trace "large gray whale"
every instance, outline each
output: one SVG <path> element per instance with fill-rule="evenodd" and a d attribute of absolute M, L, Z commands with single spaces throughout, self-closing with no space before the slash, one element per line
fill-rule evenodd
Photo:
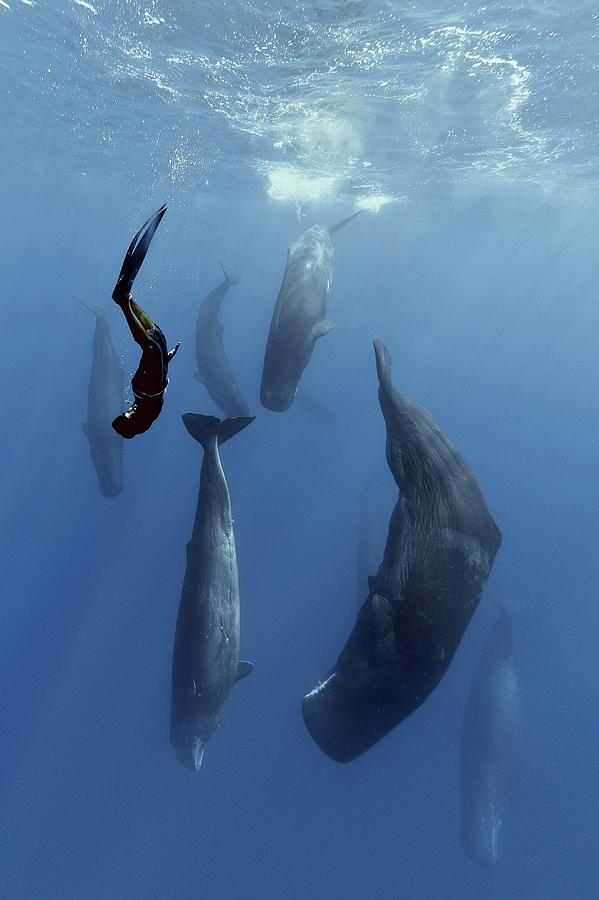
<path fill-rule="evenodd" d="M 81 426 L 89 445 L 91 459 L 97 474 L 100 492 L 105 497 L 115 497 L 121 492 L 123 485 L 123 438 L 113 430 L 111 423 L 121 412 L 124 400 L 124 376 L 110 328 L 105 318 L 106 308 L 102 307 L 75 295 L 77 300 L 95 315 L 95 329 L 93 341 L 92 363 L 88 386 L 87 407 L 87 419 Z"/>
<path fill-rule="evenodd" d="M 391 517 L 383 558 L 376 576 L 369 578 L 369 593 L 359 612 L 357 621 L 335 665 L 304 698 L 302 710 L 305 723 L 317 745 L 335 761 L 348 762 L 366 751 L 424 702 L 443 677 L 477 606 L 502 539 L 469 468 L 426 410 L 396 392 L 391 382 L 389 353 L 383 343 L 375 340 L 380 405 L 387 425 L 387 462 L 401 493 Z"/>
<path fill-rule="evenodd" d="M 219 317 L 221 305 L 231 287 L 239 282 L 229 276 L 222 264 L 224 280 L 203 299 L 198 312 L 195 335 L 195 345 L 197 368 L 196 378 L 204 384 L 211 398 L 227 417 L 248 416 L 249 410 L 242 396 L 225 352 L 223 340 L 223 327 Z"/>
<path fill-rule="evenodd" d="M 522 706 L 519 688 L 513 661 L 513 642 L 511 621 L 507 611 L 502 610 L 499 618 L 491 628 L 473 679 L 466 707 L 461 748 L 461 840 L 464 850 L 474 861 L 487 866 L 495 864 L 498 858 L 498 839 L 501 826 L 509 811 L 519 771 L 522 727 Z"/>
<path fill-rule="evenodd" d="M 239 659 L 240 630 L 239 589 L 235 541 L 229 492 L 217 447 L 254 421 L 252 416 L 221 420 L 211 416 L 187 413 L 182 416 L 185 427 L 204 449 L 197 506 L 192 535 L 187 547 L 187 562 L 179 606 L 173 652 L 170 739 L 180 762 L 192 771 L 200 770 L 205 746 L 212 731 L 221 724 L 228 695 L 233 684 L 252 670 L 254 665 Z"/>
<path fill-rule="evenodd" d="M 358 215 L 359 211 L 332 227 L 314 226 L 304 231 L 288 250 L 285 271 L 273 314 L 266 346 L 260 393 L 262 405 L 271 410 L 281 412 L 290 408 L 294 400 L 302 374 L 311 357 L 317 340 L 335 327 L 335 323 L 325 319 L 327 300 L 333 273 L 333 246 L 330 235 L 342 228 Z"/>

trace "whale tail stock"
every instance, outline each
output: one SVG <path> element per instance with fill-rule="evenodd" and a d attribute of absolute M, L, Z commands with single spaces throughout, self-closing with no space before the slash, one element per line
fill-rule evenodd
<path fill-rule="evenodd" d="M 391 379 L 391 357 L 388 349 L 381 339 L 376 339 L 373 341 L 375 353 L 377 374 L 380 387 L 387 395 L 391 394 L 393 390 Z"/>
<path fill-rule="evenodd" d="M 220 265 L 224 276 L 226 286 L 231 286 L 236 285 L 239 283 L 238 279 L 232 278 L 226 270 L 221 260 L 219 260 Z"/>
<path fill-rule="evenodd" d="M 215 438 L 219 446 L 245 428 L 254 420 L 254 416 L 228 418 L 221 420 L 216 417 L 188 412 L 182 415 L 183 422 L 190 435 L 201 444 L 205 451 Z"/>
<path fill-rule="evenodd" d="M 361 209 L 342 220 L 335 225 L 329 228 L 331 234 L 341 229 L 351 222 L 357 216 L 365 210 Z"/>

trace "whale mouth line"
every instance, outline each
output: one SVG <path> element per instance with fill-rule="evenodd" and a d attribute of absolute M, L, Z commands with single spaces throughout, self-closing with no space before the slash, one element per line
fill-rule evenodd
<path fill-rule="evenodd" d="M 499 832 L 502 822 L 502 818 L 496 815 L 494 805 L 489 803 L 490 816 L 491 822 L 491 836 L 490 848 L 492 857 L 495 862 L 498 858 L 498 840 Z"/>
<path fill-rule="evenodd" d="M 332 672 L 324 681 L 320 682 L 310 691 L 306 694 L 306 698 L 313 697 L 317 695 L 335 678 L 337 674 L 336 672 Z"/>
<path fill-rule="evenodd" d="M 291 406 L 293 401 L 293 397 L 290 401 L 287 397 L 281 398 L 276 398 L 269 394 L 265 394 L 261 398 L 262 405 L 267 408 L 273 411 L 280 412 L 287 411 Z"/>
<path fill-rule="evenodd" d="M 193 740 L 192 750 L 192 754 L 195 771 L 199 771 L 202 765 L 205 749 L 205 745 L 200 737 L 196 736 Z"/>

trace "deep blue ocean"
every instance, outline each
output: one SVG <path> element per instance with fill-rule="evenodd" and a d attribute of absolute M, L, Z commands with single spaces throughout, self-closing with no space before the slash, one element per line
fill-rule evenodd
<path fill-rule="evenodd" d="M 2 297 L 1 573 L 0 897 L 10 900 L 271 900 L 430 900 L 586 900 L 599 895 L 599 664 L 599 528 L 599 16 L 593 3 L 556 0 L 404 4 L 391 0 L 220 0 L 0 0 L 0 120 Z M 524 708 L 521 776 L 493 869 L 482 868 L 465 856 L 459 841 L 459 756 L 464 709 L 474 670 L 497 609 L 485 594 L 442 682 L 421 707 L 365 755 L 346 765 L 335 764 L 314 745 L 301 718 L 301 701 L 338 655 L 368 590 L 359 571 L 358 524 L 366 490 L 377 566 L 397 490 L 387 467 L 372 343 L 378 336 L 389 346 L 396 388 L 429 410 L 469 463 L 504 538 L 488 587 L 512 608 L 516 667 Z M 219 413 L 195 374 L 193 333 L 199 303 L 222 279 L 219 259 L 238 280 L 221 309 L 227 353 L 256 422 L 221 450 L 233 504 L 241 589 L 241 656 L 256 664 L 253 674 L 231 690 L 223 725 L 212 737 L 197 775 L 179 765 L 169 741 L 170 666 L 176 617 L 203 453 L 180 422 L 183 411 Z M 135 297 L 181 350 L 171 365 L 165 409 L 150 431 L 125 444 L 123 492 L 102 498 L 83 432 L 95 319 L 72 295 L 107 305 L 127 246 L 140 224 L 165 201 L 169 207 L 135 285 Z M 332 225 L 361 207 L 365 212 L 334 237 L 335 267 L 327 314 L 338 327 L 319 342 L 303 379 L 336 413 L 327 425 L 300 408 L 277 414 L 260 407 L 259 388 L 265 342 L 289 247 L 311 224 Z M 106 313 L 128 384 L 140 357 L 117 307 Z"/>

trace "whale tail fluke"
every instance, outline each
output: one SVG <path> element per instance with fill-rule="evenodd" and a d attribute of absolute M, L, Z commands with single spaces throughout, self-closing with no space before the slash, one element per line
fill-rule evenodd
<path fill-rule="evenodd" d="M 182 415 L 183 422 L 191 436 L 202 445 L 205 450 L 215 439 L 220 445 L 238 433 L 253 421 L 255 417 L 237 417 L 220 420 L 217 417 L 189 412 Z"/>
<path fill-rule="evenodd" d="M 101 318 L 105 316 L 107 310 L 107 306 L 103 306 L 92 302 L 83 298 L 77 294 L 73 294 L 74 298 L 81 304 L 86 308 L 92 312 L 99 318 Z"/>
<path fill-rule="evenodd" d="M 226 286 L 231 286 L 236 285 L 239 283 L 238 279 L 231 277 L 225 268 L 221 260 L 219 260 L 220 265 L 224 276 Z"/>
<path fill-rule="evenodd" d="M 358 211 L 342 220 L 335 225 L 329 228 L 331 234 L 343 228 L 359 215 L 364 210 L 362 209 L 358 210 Z"/>
<path fill-rule="evenodd" d="M 254 421 L 255 417 L 253 416 L 242 416 L 238 417 L 228 418 L 221 421 L 218 434 L 218 443 L 220 445 L 234 436 Z"/>

